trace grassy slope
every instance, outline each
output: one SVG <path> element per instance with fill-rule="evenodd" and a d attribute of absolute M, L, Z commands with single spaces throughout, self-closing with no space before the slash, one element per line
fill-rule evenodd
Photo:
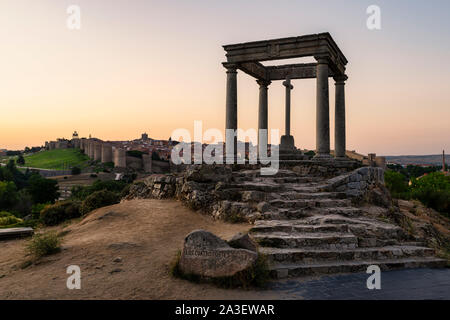
<path fill-rule="evenodd" d="M 56 150 L 42 151 L 29 156 L 25 156 L 25 166 L 30 167 L 46 169 L 54 169 L 61 170 L 66 168 L 68 169 L 75 166 L 82 168 L 86 166 L 87 156 L 81 153 L 79 149 L 54 149 Z"/>

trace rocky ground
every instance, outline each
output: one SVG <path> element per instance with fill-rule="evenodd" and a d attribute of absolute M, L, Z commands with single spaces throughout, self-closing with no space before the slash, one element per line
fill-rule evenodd
<path fill-rule="evenodd" d="M 249 230 L 249 224 L 234 224 L 215 221 L 210 217 L 195 212 L 172 200 L 134 200 L 96 210 L 80 221 L 75 221 L 71 224 L 50 229 L 68 232 L 64 237 L 63 249 L 60 253 L 40 259 L 37 263 L 22 269 L 23 262 L 30 259 L 25 254 L 26 240 L 0 241 L 0 299 L 229 299 L 254 299 L 275 298 L 270 292 L 236 290 L 230 291 L 205 284 L 197 284 L 171 277 L 168 272 L 168 265 L 178 250 L 182 248 L 184 237 L 194 229 L 206 229 L 226 239 L 230 239 L 235 233 Z M 67 277 L 66 270 L 69 265 L 78 265 L 81 269 L 81 290 L 69 290 L 66 286 Z"/>
<path fill-rule="evenodd" d="M 45 230 L 65 231 L 63 250 L 59 253 L 40 260 L 35 264 L 22 269 L 23 262 L 29 260 L 24 251 L 26 240 L 1 241 L 0 262 L 0 299 L 260 299 L 357 298 L 368 298 L 365 286 L 366 274 L 356 274 L 350 280 L 344 276 L 335 276 L 329 282 L 327 277 L 311 279 L 306 278 L 271 282 L 268 289 L 260 290 L 221 289 L 212 285 L 191 283 L 185 280 L 175 279 L 168 274 L 168 265 L 175 255 L 176 251 L 182 248 L 185 235 L 196 229 L 206 229 L 225 239 L 230 239 L 235 233 L 248 231 L 251 226 L 246 223 L 227 223 L 215 220 L 209 216 L 188 209 L 179 202 L 171 200 L 149 200 L 124 201 L 120 204 L 99 209 L 93 212 L 82 220 Z M 399 289 L 388 297 L 399 299 L 412 290 L 407 286 L 414 284 L 415 288 L 416 298 L 420 298 L 420 288 L 425 288 L 423 292 L 430 298 L 442 298 L 443 284 L 450 279 L 449 273 L 444 274 L 439 269 L 426 271 L 426 278 L 421 271 L 405 273 L 405 279 L 416 277 L 416 282 L 409 280 L 401 283 L 394 279 L 402 279 L 403 271 L 390 278 L 382 277 L 382 286 L 393 286 Z M 66 267 L 73 264 L 81 267 L 82 290 L 68 290 L 66 286 Z M 449 230 L 448 219 L 441 219 L 435 212 L 423 213 L 425 220 L 430 220 L 436 228 Z M 401 204 L 402 209 L 415 207 L 416 211 L 428 210 L 419 205 L 410 202 Z M 383 213 L 367 206 L 366 210 L 375 216 Z M 342 295 L 338 296 L 335 289 L 337 284 L 343 284 L 339 286 Z M 415 225 L 415 231 L 420 232 L 422 221 Z"/>

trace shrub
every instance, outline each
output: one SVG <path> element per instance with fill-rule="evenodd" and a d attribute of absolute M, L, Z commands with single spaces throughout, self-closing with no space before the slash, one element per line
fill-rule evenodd
<path fill-rule="evenodd" d="M 408 191 L 408 185 L 406 177 L 402 174 L 401 173 L 390 170 L 386 170 L 385 173 L 385 184 L 391 193 L 393 197 L 398 198 L 405 198 L 406 195 Z"/>
<path fill-rule="evenodd" d="M 413 179 L 411 187 L 411 196 L 415 199 L 419 200 L 428 207 L 432 208 L 442 213 L 450 214 L 450 177 L 446 176 L 442 173 L 438 172 L 434 172 L 427 175 L 419 179 Z"/>
<path fill-rule="evenodd" d="M 18 200 L 18 195 L 16 185 L 11 181 L 0 181 L 0 208 L 9 208 L 16 204 Z"/>
<path fill-rule="evenodd" d="M 12 225 L 23 222 L 23 220 L 16 217 L 10 213 L 5 211 L 1 211 L 0 214 L 0 227 L 3 227 Z"/>
<path fill-rule="evenodd" d="M 78 167 L 76 166 L 71 169 L 71 174 L 73 175 L 77 175 L 81 174 L 81 169 Z"/>
<path fill-rule="evenodd" d="M 34 219 L 38 219 L 40 218 L 40 214 L 43 209 L 50 204 L 37 204 L 33 205 L 31 210 L 32 216 Z"/>
<path fill-rule="evenodd" d="M 97 180 L 90 186 L 76 186 L 72 188 L 72 197 L 82 200 L 85 199 L 94 192 L 102 190 L 106 190 L 118 193 L 122 192 L 122 191 L 126 185 L 126 182 L 120 181 L 112 181 L 114 180 L 107 181 L 103 181 Z"/>
<path fill-rule="evenodd" d="M 35 234 L 27 245 L 26 249 L 28 253 L 32 255 L 36 258 L 40 258 L 40 257 L 48 255 L 53 254 L 60 251 L 61 240 L 60 239 L 55 232 L 49 232 L 42 234 Z"/>
<path fill-rule="evenodd" d="M 80 210 L 83 215 L 98 208 L 107 206 L 115 204 L 120 202 L 120 198 L 119 194 L 111 191 L 105 190 L 101 190 L 93 193 L 86 198 L 82 203 Z"/>
<path fill-rule="evenodd" d="M 65 201 L 57 202 L 56 204 L 50 205 L 45 206 L 42 210 L 40 214 L 42 222 L 46 225 L 51 226 L 56 225 L 64 221 L 75 218 L 81 216 L 80 209 L 80 203 L 76 201 L 67 200 Z"/>
<path fill-rule="evenodd" d="M 305 152 L 305 155 L 312 157 L 314 157 L 316 153 L 312 150 Z"/>

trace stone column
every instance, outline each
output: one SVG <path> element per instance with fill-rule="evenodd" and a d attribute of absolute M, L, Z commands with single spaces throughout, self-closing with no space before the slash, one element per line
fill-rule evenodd
<path fill-rule="evenodd" d="M 330 140 L 329 117 L 329 98 L 328 75 L 328 59 L 321 57 L 317 58 L 317 76 L 316 74 L 317 82 L 316 105 L 316 154 L 315 158 L 331 158 L 330 151 Z"/>
<path fill-rule="evenodd" d="M 295 148 L 294 138 L 290 134 L 290 122 L 291 100 L 291 91 L 294 87 L 291 83 L 289 75 L 283 83 L 286 88 L 285 93 L 285 135 L 281 136 L 280 147 L 280 152 L 287 151 L 293 151 Z"/>
<path fill-rule="evenodd" d="M 335 80 L 335 155 L 336 159 L 346 159 L 346 131 L 345 108 L 345 81 L 347 80 L 347 76 L 343 75 L 334 78 Z"/>
<path fill-rule="evenodd" d="M 260 156 L 264 155 L 267 156 L 268 134 L 268 86 L 272 82 L 263 80 L 256 80 L 259 85 L 259 102 L 258 125 L 258 155 Z M 260 131 L 264 129 L 266 131 Z"/>
<path fill-rule="evenodd" d="M 227 68 L 226 101 L 226 156 L 231 155 L 233 156 L 229 159 L 227 159 L 227 163 L 232 161 L 234 162 L 236 158 L 237 152 L 237 139 L 236 135 L 237 125 L 237 74 L 236 65 L 226 64 L 224 68 Z"/>

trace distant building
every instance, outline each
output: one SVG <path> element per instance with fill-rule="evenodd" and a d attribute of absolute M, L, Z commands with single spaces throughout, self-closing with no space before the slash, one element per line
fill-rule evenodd
<path fill-rule="evenodd" d="M 146 141 L 149 139 L 148 136 L 148 134 L 147 133 L 143 133 L 141 136 L 141 140 Z"/>
<path fill-rule="evenodd" d="M 72 139 L 79 139 L 79 135 L 78 135 L 77 131 L 74 131 L 72 137 Z"/>

